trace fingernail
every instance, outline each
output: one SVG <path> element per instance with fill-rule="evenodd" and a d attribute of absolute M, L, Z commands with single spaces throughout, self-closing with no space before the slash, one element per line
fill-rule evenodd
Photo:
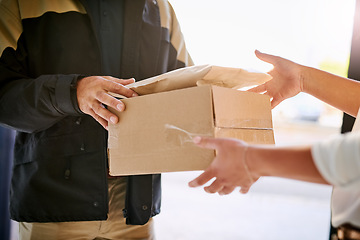
<path fill-rule="evenodd" d="M 117 108 L 119 111 L 123 111 L 124 109 L 124 108 L 123 104 L 119 104 L 118 103 Z"/>
<path fill-rule="evenodd" d="M 116 124 L 117 120 L 117 118 L 113 116 L 111 118 L 110 116 L 110 121 L 114 124 Z"/>
<path fill-rule="evenodd" d="M 201 137 L 197 136 L 193 138 L 193 142 L 196 144 L 200 143 L 201 139 Z"/>
<path fill-rule="evenodd" d="M 140 96 L 136 93 L 134 93 L 133 92 L 132 97 Z"/>
<path fill-rule="evenodd" d="M 192 181 L 188 183 L 189 187 L 195 187 L 195 185 L 194 181 Z"/>

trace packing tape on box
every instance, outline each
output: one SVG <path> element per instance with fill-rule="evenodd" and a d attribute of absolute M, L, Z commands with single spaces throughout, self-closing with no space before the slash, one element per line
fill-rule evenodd
<path fill-rule="evenodd" d="M 213 137 L 209 134 L 192 133 L 183 129 L 173 125 L 169 124 L 165 124 L 165 128 L 166 138 L 167 141 L 172 143 L 178 146 L 182 146 L 188 143 L 193 143 L 193 138 L 197 136 L 202 136 Z"/>

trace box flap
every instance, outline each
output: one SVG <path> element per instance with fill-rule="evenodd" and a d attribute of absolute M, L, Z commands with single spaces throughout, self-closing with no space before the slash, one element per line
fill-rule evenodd
<path fill-rule="evenodd" d="M 212 86 L 214 106 L 215 120 L 216 127 L 229 128 L 243 128 L 266 129 L 272 129 L 272 119 L 271 110 L 270 97 L 266 95 L 232 89 L 230 89 Z"/>
<path fill-rule="evenodd" d="M 238 68 L 223 67 L 217 66 L 212 66 L 211 70 L 203 77 L 203 79 L 198 81 L 196 85 L 201 86 L 207 84 L 209 84 L 228 88 L 239 89 L 246 87 L 257 85 L 261 84 L 271 79 L 271 76 L 267 74 L 258 72 L 251 72 L 244 69 Z"/>
<path fill-rule="evenodd" d="M 123 100 L 126 105 L 126 110 L 120 113 L 112 109 L 111 110 L 119 116 L 119 124 L 109 124 L 109 163 L 111 175 L 127 175 L 176 171 L 203 170 L 209 165 L 213 158 L 214 154 L 213 150 L 198 148 L 192 142 L 192 136 L 197 135 L 210 136 L 214 136 L 214 130 L 211 87 L 207 86 L 203 86 L 166 92 L 133 98 Z"/>
<path fill-rule="evenodd" d="M 251 72 L 238 68 L 234 68 L 206 65 L 202 65 L 198 66 L 194 66 L 182 68 L 150 78 L 127 85 L 127 87 L 135 91 L 140 95 L 144 95 L 179 89 L 197 86 L 210 85 L 215 85 L 224 87 L 237 89 L 260 84 L 265 82 L 271 79 L 271 76 L 265 73 Z M 125 97 L 112 93 L 112 95 L 123 98 Z"/>
<path fill-rule="evenodd" d="M 138 93 L 139 95 L 143 95 L 174 90 L 191 87 L 197 86 L 196 83 L 198 80 L 203 78 L 211 69 L 211 65 L 201 65 L 199 66 L 194 66 L 177 69 L 160 75 L 127 85 L 131 89 Z"/>

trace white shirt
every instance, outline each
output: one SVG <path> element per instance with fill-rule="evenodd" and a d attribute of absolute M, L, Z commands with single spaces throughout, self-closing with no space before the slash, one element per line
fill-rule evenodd
<path fill-rule="evenodd" d="M 317 167 L 324 179 L 334 186 L 331 207 L 332 205 L 332 222 L 333 226 L 337 227 L 344 223 L 349 223 L 357 227 L 360 227 L 360 132 L 354 132 L 343 135 L 340 135 L 313 145 L 312 150 L 312 156 Z"/>

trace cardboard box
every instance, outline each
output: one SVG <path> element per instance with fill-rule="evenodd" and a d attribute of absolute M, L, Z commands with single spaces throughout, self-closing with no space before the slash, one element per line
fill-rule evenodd
<path fill-rule="evenodd" d="M 192 136 L 233 137 L 252 143 L 267 144 L 274 144 L 270 100 L 268 96 L 211 85 L 193 87 L 157 93 L 123 100 L 127 108 L 122 114 L 112 109 L 119 117 L 119 124 L 109 124 L 109 162 L 110 174 L 114 176 L 182 171 L 203 170 L 208 167 L 215 155 L 215 151 L 208 149 L 199 148 L 192 143 Z"/>

